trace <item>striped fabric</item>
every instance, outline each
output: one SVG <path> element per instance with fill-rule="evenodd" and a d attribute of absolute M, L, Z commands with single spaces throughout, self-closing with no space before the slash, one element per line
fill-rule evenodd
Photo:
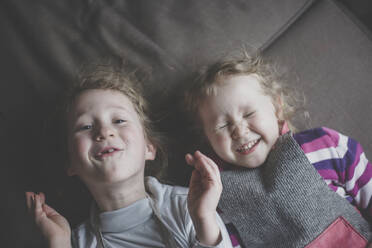
<path fill-rule="evenodd" d="M 325 127 L 321 127 L 294 134 L 294 138 L 299 144 L 305 153 L 307 157 L 331 189 L 354 205 L 359 211 L 371 217 L 372 215 L 371 197 L 372 193 L 372 166 L 367 159 L 360 144 L 354 140 L 334 130 Z M 231 223 L 225 223 L 234 247 L 236 248 L 241 247 L 239 243 L 240 238 L 237 231 Z"/>

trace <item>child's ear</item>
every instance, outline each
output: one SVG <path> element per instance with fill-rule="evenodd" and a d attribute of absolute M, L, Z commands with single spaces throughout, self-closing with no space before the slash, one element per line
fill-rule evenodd
<path fill-rule="evenodd" d="M 156 149 L 154 145 L 152 143 L 148 142 L 147 142 L 145 154 L 145 160 L 154 160 L 156 156 Z"/>

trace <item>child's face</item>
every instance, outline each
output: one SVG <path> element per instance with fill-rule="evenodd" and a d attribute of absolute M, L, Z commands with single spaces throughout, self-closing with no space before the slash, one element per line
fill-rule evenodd
<path fill-rule="evenodd" d="M 145 160 L 154 160 L 156 151 L 155 149 L 145 138 L 143 127 L 138 115 L 129 99 L 123 94 L 117 91 L 109 90 L 86 90 L 77 97 L 69 117 L 69 149 L 71 165 L 68 171 L 68 175 L 77 175 L 87 184 L 100 182 L 116 182 L 121 180 L 134 179 L 138 179 L 143 181 L 143 176 Z"/>
<path fill-rule="evenodd" d="M 203 125 L 204 132 L 210 144 L 218 156 L 228 163 L 249 168 L 254 168 L 259 166 L 264 163 L 269 152 L 279 136 L 279 126 L 275 108 L 273 104 L 270 96 L 264 95 L 256 75 L 240 75 L 222 78 L 223 82 L 217 86 L 217 94 L 212 96 L 208 96 L 202 103 L 199 109 L 199 117 Z"/>

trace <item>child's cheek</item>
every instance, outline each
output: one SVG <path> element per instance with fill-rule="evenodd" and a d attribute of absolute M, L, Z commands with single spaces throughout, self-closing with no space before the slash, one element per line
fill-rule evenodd
<path fill-rule="evenodd" d="M 225 149 L 225 146 L 230 142 L 230 138 L 226 135 L 217 135 L 216 140 L 216 142 L 220 148 L 221 149 Z"/>
<path fill-rule="evenodd" d="M 88 154 L 89 145 L 87 141 L 87 140 L 82 137 L 76 136 L 72 138 L 71 147 L 70 154 L 71 152 L 72 158 L 72 159 L 77 160 L 79 160 L 87 156 Z"/>

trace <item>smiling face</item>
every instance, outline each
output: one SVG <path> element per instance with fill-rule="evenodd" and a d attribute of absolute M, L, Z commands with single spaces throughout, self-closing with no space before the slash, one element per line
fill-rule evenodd
<path fill-rule="evenodd" d="M 91 90 L 86 90 L 77 96 L 68 117 L 68 127 L 69 131 L 68 140 L 68 144 L 71 164 L 68 170 L 68 175 L 78 175 L 87 185 L 99 182 L 117 182 L 130 179 L 139 180 L 143 181 L 145 161 L 155 159 L 156 150 L 153 145 L 149 143 L 145 137 L 142 123 L 130 100 L 125 95 L 120 92 L 112 90 L 105 90 L 93 89 Z"/>
<path fill-rule="evenodd" d="M 204 132 L 210 144 L 218 156 L 225 161 L 234 165 L 250 168 L 256 168 L 264 163 L 269 152 L 279 136 L 279 126 L 275 108 L 273 104 L 270 96 L 264 94 L 257 77 L 253 74 L 249 75 L 241 75 L 225 77 L 220 78 L 215 87 L 215 94 L 206 97 L 199 109 L 199 117 L 203 126 Z"/>

